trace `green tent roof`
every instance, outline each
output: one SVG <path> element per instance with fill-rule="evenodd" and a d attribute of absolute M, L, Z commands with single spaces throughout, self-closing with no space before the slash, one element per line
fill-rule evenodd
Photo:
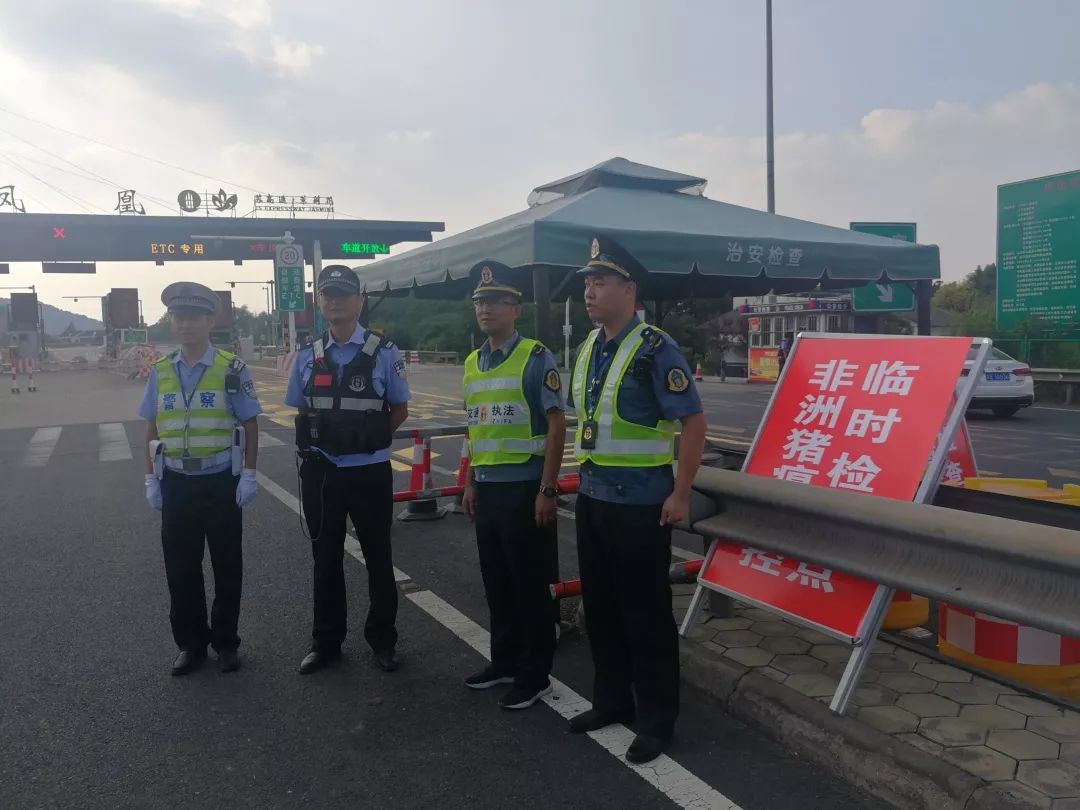
<path fill-rule="evenodd" d="M 515 267 L 573 269 L 587 263 L 592 238 L 601 232 L 619 241 L 651 271 L 643 296 L 664 298 L 756 294 L 857 286 L 874 281 L 909 281 L 940 278 L 938 247 L 917 245 L 767 213 L 701 197 L 705 180 L 616 158 L 585 171 L 535 189 L 526 210 L 384 260 L 355 268 L 371 293 L 393 293 L 416 289 L 421 296 L 457 298 L 469 291 L 468 272 L 476 262 L 491 258 Z"/>

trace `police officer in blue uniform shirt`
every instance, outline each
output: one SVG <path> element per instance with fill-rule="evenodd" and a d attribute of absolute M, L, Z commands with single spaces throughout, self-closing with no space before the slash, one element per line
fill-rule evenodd
<path fill-rule="evenodd" d="M 488 260 L 475 265 L 470 273 L 477 283 L 473 296 L 477 321 L 488 340 L 467 358 L 463 383 L 470 428 L 472 462 L 462 506 L 475 525 L 479 562 L 490 613 L 491 664 L 464 681 L 470 689 L 486 689 L 502 684 L 512 684 L 498 702 L 505 709 L 526 709 L 551 691 L 549 678 L 556 642 L 549 570 L 556 543 L 557 477 L 562 464 L 565 435 L 565 408 L 561 380 L 553 355 L 543 344 L 520 337 L 515 323 L 521 312 L 522 274 L 501 263 Z"/>
<path fill-rule="evenodd" d="M 236 356 L 210 345 L 210 333 L 220 301 L 215 292 L 200 284 L 178 281 L 161 292 L 179 349 L 152 366 L 137 414 L 147 420 L 146 497 L 152 506 L 162 512 L 162 543 L 170 600 L 170 621 L 175 642 L 180 650 L 171 673 L 181 677 L 199 667 L 206 659 L 208 643 L 217 651 L 220 671 L 229 673 L 239 668 L 237 629 L 242 587 L 242 508 L 256 496 L 257 416 L 261 411 L 250 369 Z M 214 598 L 208 627 L 202 564 L 205 545 L 209 546 L 214 577 Z M 236 436 L 236 424 L 242 425 L 242 436 Z"/>
<path fill-rule="evenodd" d="M 648 271 L 614 240 L 600 236 L 592 241 L 590 262 L 578 272 L 585 279 L 585 304 L 590 319 L 598 327 L 580 348 L 571 385 L 571 399 L 579 419 L 574 454 L 582 461 L 576 512 L 576 529 L 585 618 L 595 670 L 592 708 L 570 720 L 571 732 L 584 733 L 615 723 L 633 724 L 637 735 L 625 755 L 630 762 L 649 762 L 665 750 L 673 734 L 679 699 L 678 642 L 669 581 L 672 525 L 686 517 L 691 483 L 699 466 L 707 425 L 688 364 L 671 337 L 638 321 L 634 309 Z M 681 422 L 680 457 L 677 478 L 672 469 L 675 422 Z"/>
<path fill-rule="evenodd" d="M 301 674 L 317 672 L 340 658 L 348 624 L 343 559 L 347 517 L 351 519 L 364 555 L 368 576 L 370 604 L 364 631 L 378 667 L 388 672 L 398 669 L 396 620 L 398 600 L 391 549 L 393 493 L 390 453 L 393 432 L 407 419 L 410 395 L 404 364 L 397 346 L 378 333 L 360 326 L 358 320 L 366 300 L 355 272 L 344 264 L 325 267 L 317 279 L 318 303 L 330 330 L 297 355 L 284 403 L 297 409 L 296 438 L 300 461 L 301 501 L 312 543 L 314 563 L 314 614 L 311 648 L 300 664 Z"/>

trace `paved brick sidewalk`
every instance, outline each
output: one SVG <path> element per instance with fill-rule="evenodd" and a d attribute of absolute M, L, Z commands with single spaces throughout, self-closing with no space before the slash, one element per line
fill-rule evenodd
<path fill-rule="evenodd" d="M 1080 810 L 1080 714 L 915 652 L 878 640 L 846 716 L 881 734 L 873 735 L 883 747 L 900 742 L 982 780 L 999 803 L 972 801 L 979 789 L 956 788 L 956 807 L 1024 807 Z M 738 605 L 735 619 L 713 618 L 704 610 L 691 639 L 714 658 L 718 682 L 754 673 L 782 685 L 805 700 L 786 701 L 789 708 L 818 712 L 806 699 L 828 704 L 849 656 L 850 648 L 818 632 L 789 623 L 764 610 Z M 676 617 L 680 622 L 690 601 L 694 586 L 675 586 Z M 709 680 L 708 668 L 697 667 L 697 680 Z M 902 806 L 927 806 L 917 801 Z"/>

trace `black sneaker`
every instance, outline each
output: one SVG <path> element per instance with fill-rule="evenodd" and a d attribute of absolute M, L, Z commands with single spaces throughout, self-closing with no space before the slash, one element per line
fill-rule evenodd
<path fill-rule="evenodd" d="M 515 681 L 512 675 L 501 674 L 490 665 L 483 670 L 465 679 L 465 685 L 469 688 L 478 690 L 487 689 L 504 684 L 511 684 Z"/>
<path fill-rule="evenodd" d="M 527 708 L 531 706 L 543 697 L 551 693 L 552 689 L 550 682 L 542 687 L 516 685 L 500 698 L 499 702 L 500 708 L 511 710 L 518 710 Z"/>

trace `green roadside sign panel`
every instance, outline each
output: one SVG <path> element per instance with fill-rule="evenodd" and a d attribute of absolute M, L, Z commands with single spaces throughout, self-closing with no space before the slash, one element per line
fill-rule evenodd
<path fill-rule="evenodd" d="M 1056 325 L 1080 325 L 1080 176 L 1080 171 L 998 186 L 997 279 L 997 324 L 1000 329 L 1014 328 L 1031 316 Z"/>
<path fill-rule="evenodd" d="M 144 344 L 148 342 L 148 330 L 144 329 L 124 329 L 122 332 L 122 342 L 125 344 Z"/>
<path fill-rule="evenodd" d="M 283 312 L 305 312 L 305 294 L 304 263 L 302 246 L 298 244 L 278 244 L 275 253 L 275 293 L 277 309 Z"/>
<path fill-rule="evenodd" d="M 915 303 L 914 291 L 907 283 L 890 283 L 888 284 L 870 284 L 852 290 L 852 311 L 857 312 L 880 312 L 909 311 L 914 309 Z M 854 231 L 916 243 L 916 223 L 866 222 L 852 222 L 849 228 Z"/>

